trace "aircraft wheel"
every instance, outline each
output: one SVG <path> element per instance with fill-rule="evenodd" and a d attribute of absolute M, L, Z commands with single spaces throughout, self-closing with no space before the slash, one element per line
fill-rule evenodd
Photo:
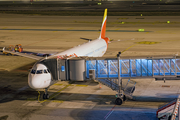
<path fill-rule="evenodd" d="M 122 98 L 118 98 L 115 100 L 115 104 L 120 105 L 124 102 L 123 101 Z"/>
<path fill-rule="evenodd" d="M 46 99 L 49 99 L 49 94 L 46 94 Z"/>
<path fill-rule="evenodd" d="M 123 101 L 126 101 L 127 99 L 125 95 L 123 95 Z"/>
<path fill-rule="evenodd" d="M 49 94 L 43 94 L 43 99 L 49 99 Z"/>
<path fill-rule="evenodd" d="M 46 99 L 46 94 L 43 94 L 43 99 Z"/>

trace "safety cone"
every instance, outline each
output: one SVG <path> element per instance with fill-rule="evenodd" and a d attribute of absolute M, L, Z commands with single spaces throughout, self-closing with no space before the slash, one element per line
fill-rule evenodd
<path fill-rule="evenodd" d="M 101 83 L 99 83 L 99 88 L 103 88 L 101 86 Z"/>

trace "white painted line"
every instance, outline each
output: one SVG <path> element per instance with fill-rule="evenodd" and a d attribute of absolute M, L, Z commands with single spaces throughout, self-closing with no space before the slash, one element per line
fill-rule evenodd
<path fill-rule="evenodd" d="M 112 113 L 113 112 L 116 105 L 114 105 L 114 106 L 107 114 L 104 118 L 106 120 Z"/>
<path fill-rule="evenodd" d="M 105 117 L 105 120 L 107 120 L 110 115 L 111 115 L 114 110 L 113 110 L 107 115 L 109 116 Z"/>

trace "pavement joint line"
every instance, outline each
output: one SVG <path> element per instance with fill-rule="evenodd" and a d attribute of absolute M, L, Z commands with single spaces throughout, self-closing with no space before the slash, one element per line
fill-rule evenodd
<path fill-rule="evenodd" d="M 40 92 L 38 90 L 39 95 L 38 96 L 38 102 L 43 103 L 52 99 L 58 95 L 60 94 L 60 92 L 70 86 L 72 84 L 68 84 L 70 85 L 67 85 L 63 88 L 58 91 L 52 95 L 51 95 L 49 99 L 41 101 L 39 100 L 40 96 Z"/>
<path fill-rule="evenodd" d="M 66 30 L 72 30 L 74 28 L 69 28 Z"/>

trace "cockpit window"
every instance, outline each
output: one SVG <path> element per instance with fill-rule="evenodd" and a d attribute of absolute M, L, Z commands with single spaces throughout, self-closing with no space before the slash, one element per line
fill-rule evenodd
<path fill-rule="evenodd" d="M 36 70 L 32 69 L 31 72 L 33 74 L 37 73 L 36 72 Z"/>
<path fill-rule="evenodd" d="M 43 70 L 38 70 L 37 69 L 36 74 L 42 74 Z"/>
<path fill-rule="evenodd" d="M 48 73 L 45 69 L 44 72 L 44 73 Z"/>
<path fill-rule="evenodd" d="M 46 70 L 50 73 L 49 69 Z"/>

